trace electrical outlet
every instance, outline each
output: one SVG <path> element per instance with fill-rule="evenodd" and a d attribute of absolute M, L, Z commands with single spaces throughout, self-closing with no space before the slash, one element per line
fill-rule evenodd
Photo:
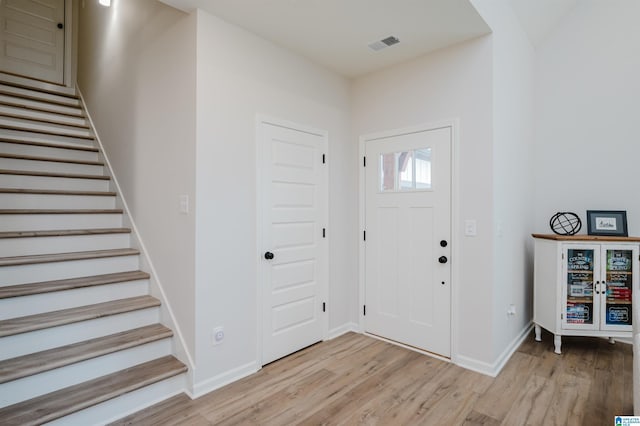
<path fill-rule="evenodd" d="M 507 311 L 507 315 L 510 316 L 515 316 L 516 314 L 516 308 L 514 304 L 510 304 Z"/>
<path fill-rule="evenodd" d="M 222 327 L 217 327 L 213 329 L 212 334 L 212 345 L 217 345 L 221 344 L 224 340 L 225 336 L 224 328 Z"/>

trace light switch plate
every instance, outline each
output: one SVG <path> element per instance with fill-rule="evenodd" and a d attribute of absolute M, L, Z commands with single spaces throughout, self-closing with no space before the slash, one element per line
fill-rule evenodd
<path fill-rule="evenodd" d="M 477 234 L 477 227 L 476 220 L 465 220 L 465 229 L 464 227 L 465 236 L 476 236 Z"/>
<path fill-rule="evenodd" d="M 179 210 L 181 214 L 188 214 L 189 212 L 189 196 L 184 194 L 179 196 Z"/>

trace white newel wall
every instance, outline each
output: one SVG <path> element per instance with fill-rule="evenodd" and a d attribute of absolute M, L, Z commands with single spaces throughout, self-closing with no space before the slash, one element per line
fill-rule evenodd
<path fill-rule="evenodd" d="M 88 0 L 79 6 L 79 29 L 78 84 L 135 223 L 157 272 L 157 277 L 171 303 L 164 304 L 172 309 L 189 352 L 195 352 L 194 313 L 195 292 L 194 283 L 195 214 L 179 214 L 179 194 L 188 194 L 194 204 L 195 189 L 195 18 L 152 0 L 138 0 L 134 2 L 118 1 L 108 9 Z"/>

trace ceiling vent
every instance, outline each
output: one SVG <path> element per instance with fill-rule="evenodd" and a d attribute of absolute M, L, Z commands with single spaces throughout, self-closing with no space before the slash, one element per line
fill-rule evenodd
<path fill-rule="evenodd" d="M 399 43 L 399 39 L 397 37 L 393 36 L 389 36 L 381 40 L 373 42 L 368 45 L 369 48 L 375 51 L 379 51 L 383 49 L 394 45 L 398 43 Z"/>

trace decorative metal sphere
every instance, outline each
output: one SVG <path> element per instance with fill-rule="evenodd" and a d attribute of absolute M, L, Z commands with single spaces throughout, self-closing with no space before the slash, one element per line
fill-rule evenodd
<path fill-rule="evenodd" d="M 560 235 L 566 235 L 568 236 L 577 234 L 581 230 L 582 223 L 579 217 L 575 213 L 571 212 L 558 212 L 552 216 L 549 222 L 551 228 L 554 233 Z"/>

